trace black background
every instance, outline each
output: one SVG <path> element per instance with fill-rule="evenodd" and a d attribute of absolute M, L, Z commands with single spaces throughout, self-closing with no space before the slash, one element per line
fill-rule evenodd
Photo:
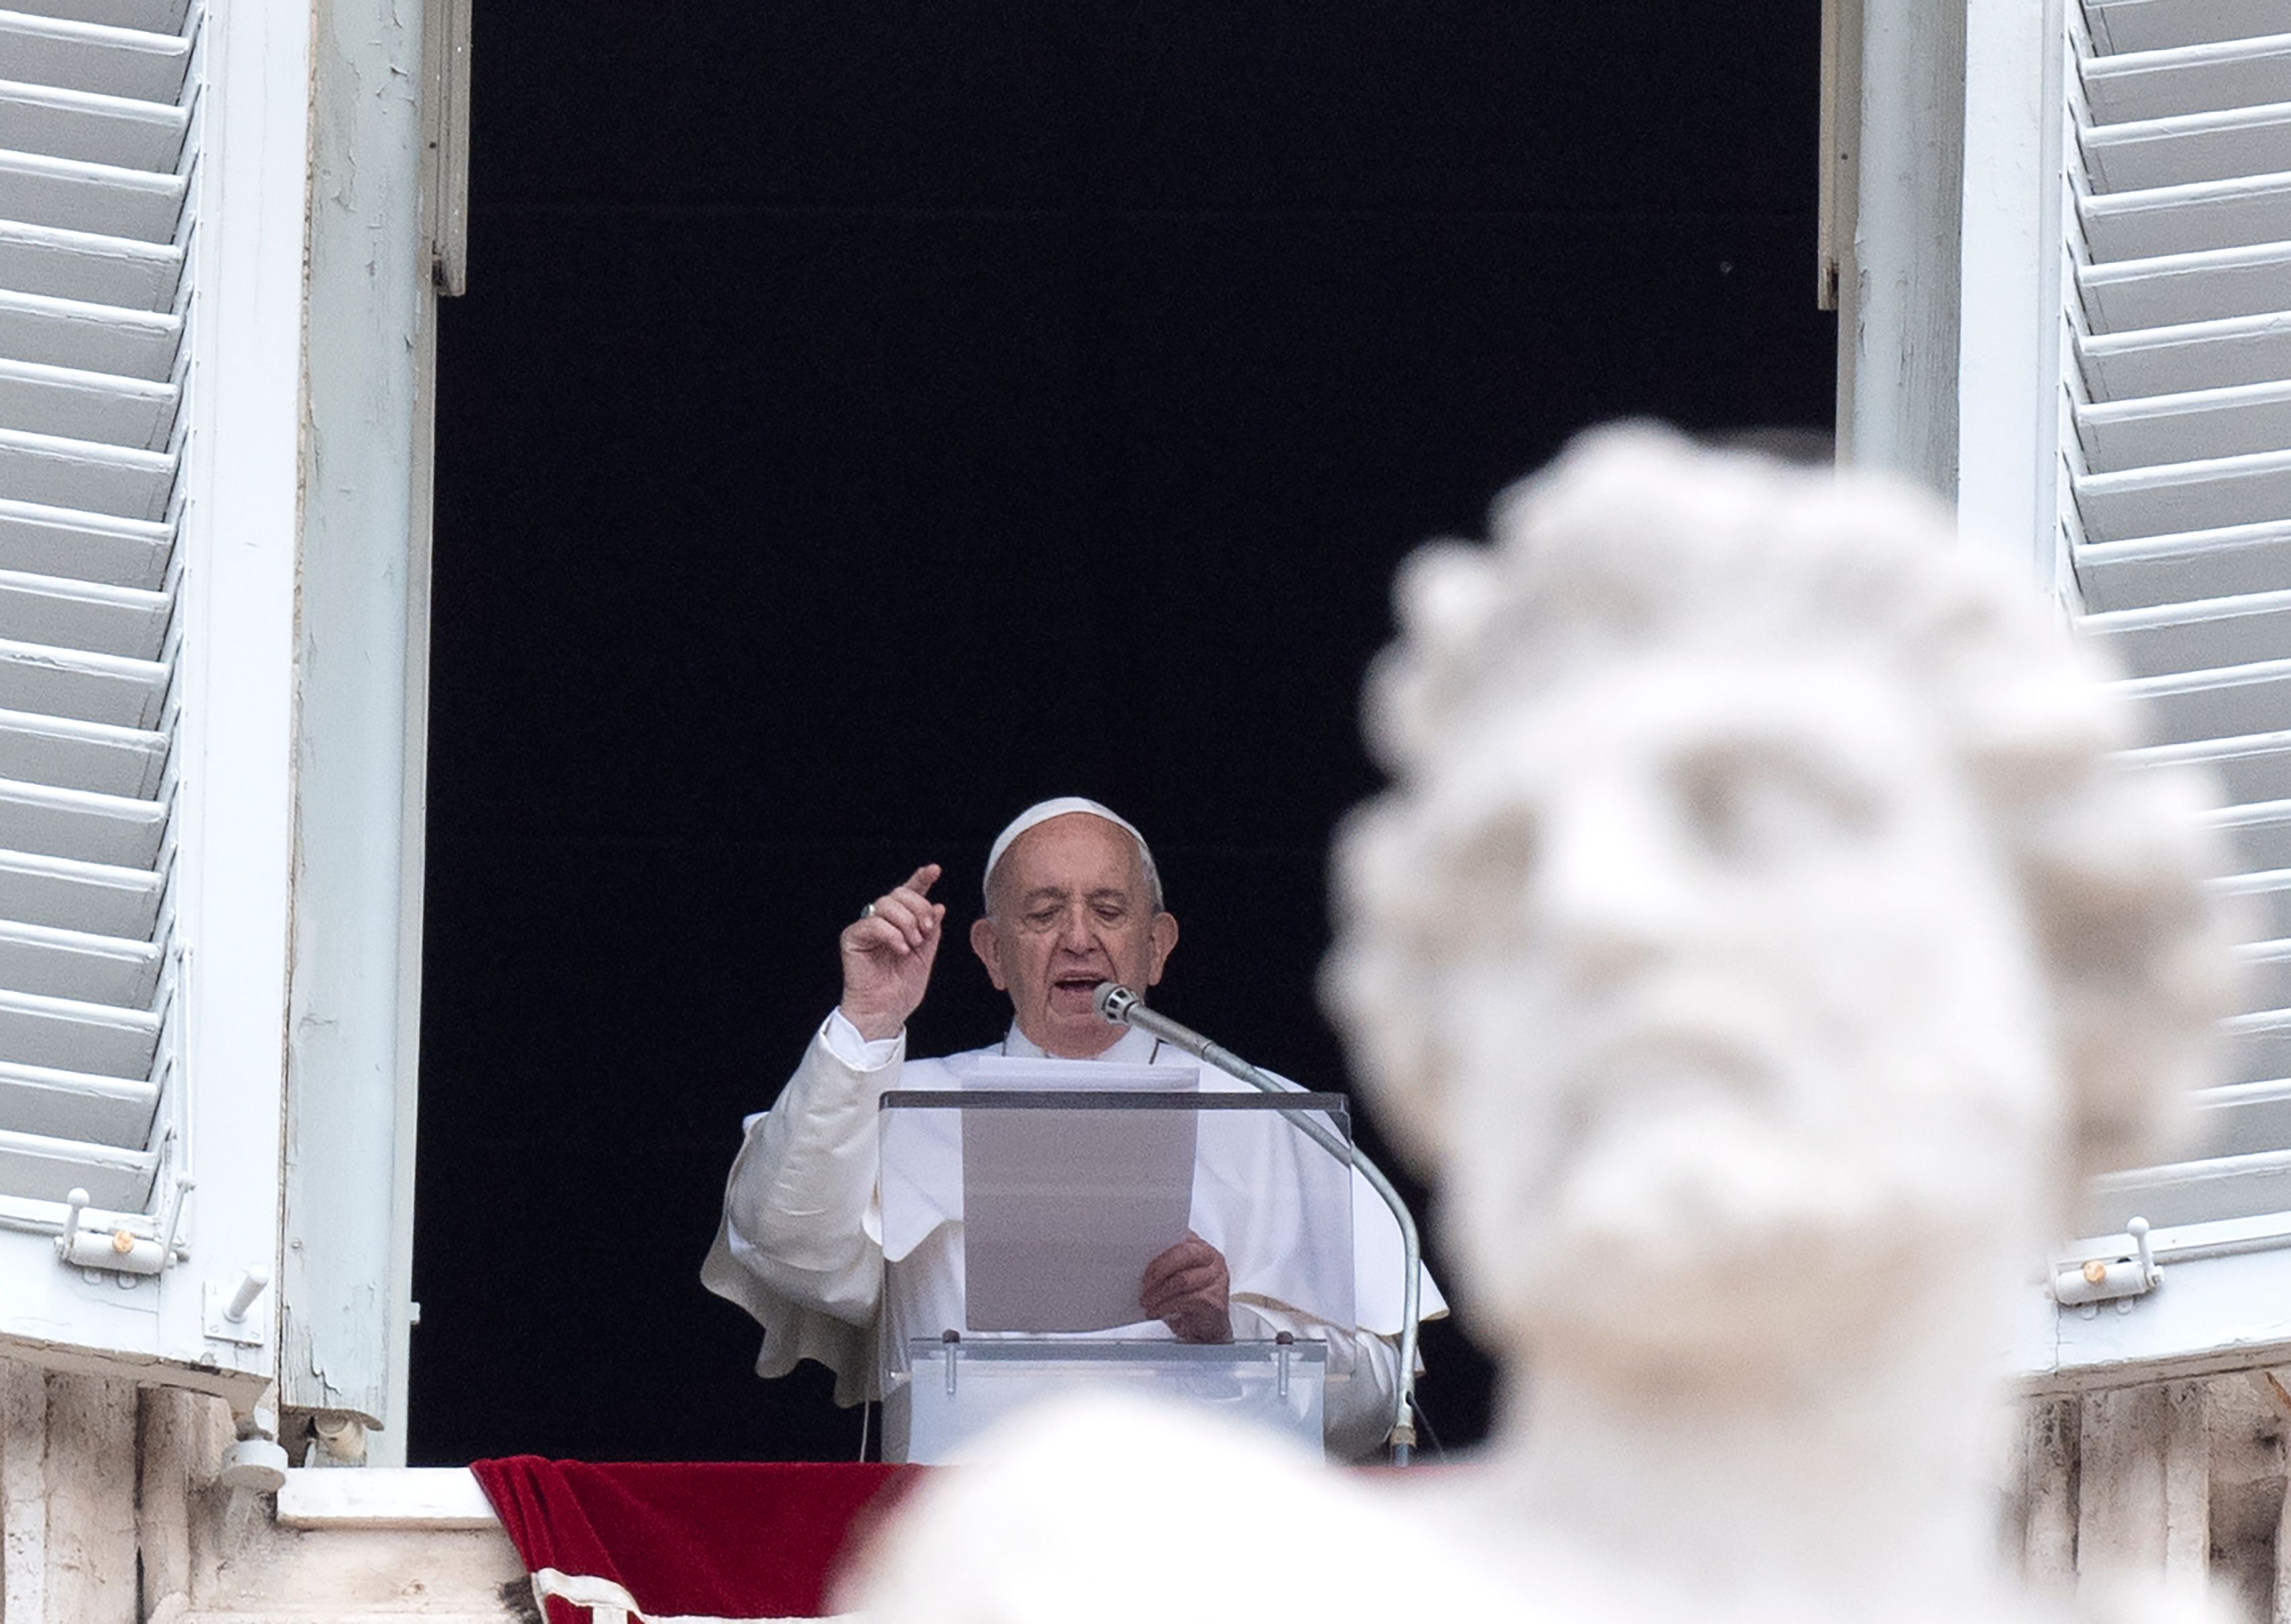
<path fill-rule="evenodd" d="M 1762 4 L 984 0 L 619 4 L 477 7 L 470 293 L 441 314 L 430 816 L 411 1449 L 417 1464 L 521 1451 L 592 1458 L 840 1458 L 857 1440 L 818 1369 L 758 1384 L 753 1327 L 696 1283 L 743 1113 L 765 1107 L 837 991 L 832 937 L 860 903 L 924 860 L 943 860 L 955 937 L 912 1036 L 924 1054 L 991 1041 L 1008 1017 L 961 945 L 991 834 L 1033 799 L 1079 792 L 1121 808 L 1152 838 L 1185 933 L 1157 1002 L 1252 1057 L 1318 1087 L 1346 1081 L 1311 990 L 1326 934 L 1322 868 L 1331 824 L 1377 784 L 1358 742 L 1355 704 L 1364 661 L 1387 636 L 1391 567 L 1434 534 L 1477 535 L 1490 498 L 1591 422 L 1647 414 L 1701 429 L 1829 425 L 1836 322 L 1813 309 L 1819 0 Z M 1424 1399 L 1451 1444 L 1485 1428 L 1488 1369 L 1452 1330 L 1435 1328 Z"/>

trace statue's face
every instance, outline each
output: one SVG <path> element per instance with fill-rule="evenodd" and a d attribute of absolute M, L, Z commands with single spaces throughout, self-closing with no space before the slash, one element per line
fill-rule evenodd
<path fill-rule="evenodd" d="M 1996 1250 L 2043 1198 L 2030 1185 L 2056 1109 L 2045 1007 L 2025 920 L 1970 790 L 1921 710 L 1869 661 L 1774 655 L 1616 661 L 1528 702 L 1450 752 L 1423 804 L 1447 856 L 1434 881 L 1453 936 L 1438 945 L 1435 1022 L 1447 1061 L 1443 1219 L 1493 1328 L 1593 1377 L 1699 1385 L 1837 1354 L 1842 1341 L 1883 1335 L 1892 1310 L 1933 1280 L 1962 1281 L 1949 1249 Z"/>

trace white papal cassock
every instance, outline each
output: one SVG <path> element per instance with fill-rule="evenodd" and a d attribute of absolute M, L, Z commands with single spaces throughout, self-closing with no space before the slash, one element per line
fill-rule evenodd
<path fill-rule="evenodd" d="M 701 1275 L 709 1289 L 744 1307 L 765 1329 L 758 1374 L 778 1377 L 808 1357 L 834 1371 L 839 1403 L 880 1396 L 878 1334 L 900 1365 L 908 1338 L 963 1324 L 960 1221 L 903 1241 L 895 1300 L 882 1303 L 884 1232 L 878 1175 L 879 1099 L 887 1090 L 958 1089 L 964 1057 L 905 1060 L 904 1036 L 869 1042 L 838 1011 L 828 1017 L 773 1109 L 745 1120 L 744 1145 L 728 1178 L 722 1221 Z M 1236 1274 L 1230 1305 L 1236 1338 L 1269 1338 L 1282 1331 L 1327 1342 L 1329 1381 L 1324 1401 L 1324 1439 L 1332 1456 L 1359 1458 L 1382 1443 L 1392 1419 L 1403 1297 L 1403 1249 L 1397 1224 L 1357 1171 L 1353 1174 L 1354 1325 L 1334 1325 Z M 1195 1070 L 1191 1057 L 1132 1029 L 1097 1059 Z M 898 1453 L 904 1438 L 904 1393 L 886 1403 L 886 1453 Z M 1014 1025 L 1001 1044 L 972 1055 L 1043 1056 Z M 1104 1333 L 1119 1337 L 1170 1338 L 1168 1327 L 1154 1320 Z M 1427 1275 L 1421 1290 L 1426 1318 L 1446 1313 L 1446 1305 Z M 1202 1089 L 1245 1090 L 1249 1085 L 1202 1067 Z M 1296 1202 L 1294 1193 L 1250 1192 L 1248 1200 Z M 1240 1213 L 1211 1219 L 1238 1232 Z M 1273 1213 L 1275 1223 L 1294 1222 L 1294 1214 Z"/>

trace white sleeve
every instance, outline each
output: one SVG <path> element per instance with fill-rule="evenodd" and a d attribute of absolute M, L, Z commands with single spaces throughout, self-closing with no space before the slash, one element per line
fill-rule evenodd
<path fill-rule="evenodd" d="M 887 1065 L 898 1057 L 904 1033 L 888 1039 L 869 1040 L 864 1037 L 839 1008 L 832 1011 L 817 1035 L 836 1059 L 855 1072 L 873 1072 Z"/>
<path fill-rule="evenodd" d="M 870 1394 L 875 1379 L 872 1324 L 881 1288 L 880 1223 L 877 1195 L 877 1101 L 897 1080 L 904 1056 L 904 1036 L 870 1044 L 837 1013 L 824 1023 L 773 1108 L 746 1120 L 744 1142 L 727 1182 L 722 1222 L 701 1275 L 709 1289 L 744 1307 L 766 1329 L 759 1374 L 782 1375 L 802 1358 L 813 1358 L 836 1370 L 838 1401 L 849 1403 Z"/>

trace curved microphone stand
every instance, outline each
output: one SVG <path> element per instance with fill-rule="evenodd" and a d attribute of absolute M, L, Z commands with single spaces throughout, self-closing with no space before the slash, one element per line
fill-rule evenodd
<path fill-rule="evenodd" d="M 1421 1248 L 1417 1226 L 1403 1201 L 1382 1171 L 1358 1148 L 1300 1111 L 1292 1117 L 1298 1127 L 1331 1156 L 1357 1169 L 1393 1213 L 1403 1237 L 1405 1271 L 1395 1420 L 1389 1438 L 1394 1464 L 1408 1465 L 1415 1443 L 1413 1390 L 1418 1341 Z M 1137 1027 L 1269 1095 L 1291 1091 L 1257 1067 L 1200 1033 L 1150 1009 L 1130 990 L 1110 980 L 1096 986 L 1092 1000 L 1100 1017 L 1113 1023 Z"/>

